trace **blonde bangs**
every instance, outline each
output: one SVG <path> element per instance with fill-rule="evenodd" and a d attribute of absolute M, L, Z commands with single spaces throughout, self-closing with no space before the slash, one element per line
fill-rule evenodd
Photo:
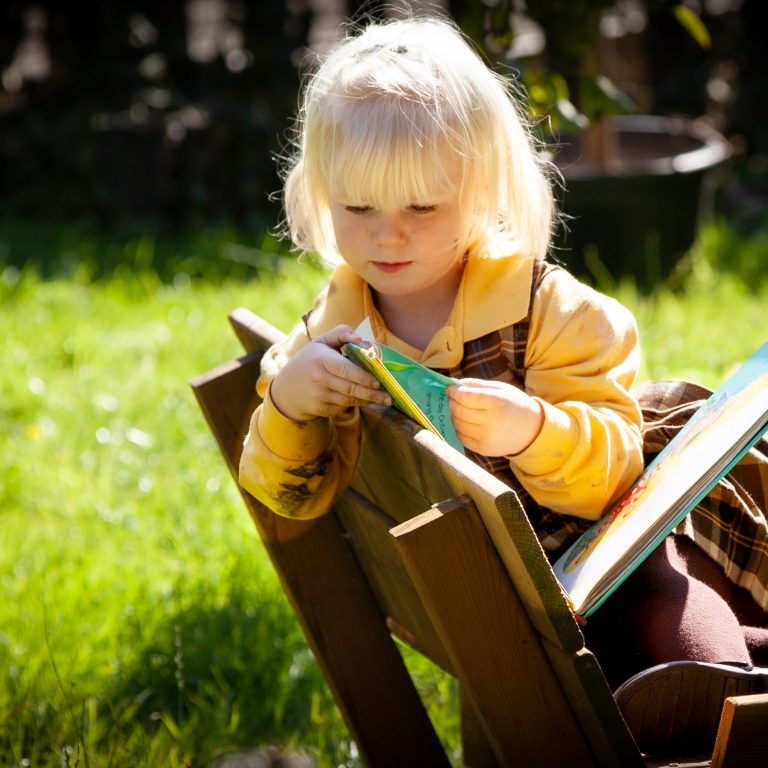
<path fill-rule="evenodd" d="M 350 205 L 367 205 L 384 210 L 396 210 L 412 204 L 429 204 L 437 200 L 460 194 L 466 171 L 466 156 L 445 133 L 445 128 L 422 105 L 398 96 L 363 99 L 342 99 L 346 104 L 337 111 L 327 139 L 319 148 L 318 164 L 321 177 L 326 179 L 329 196 Z"/>

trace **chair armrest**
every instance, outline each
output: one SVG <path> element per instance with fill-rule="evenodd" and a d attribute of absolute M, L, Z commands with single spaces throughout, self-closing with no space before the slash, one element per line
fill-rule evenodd
<path fill-rule="evenodd" d="M 265 352 L 269 347 L 285 338 L 285 334 L 270 323 L 249 310 L 241 307 L 233 310 L 228 316 L 229 321 L 242 346 L 246 352 Z"/>

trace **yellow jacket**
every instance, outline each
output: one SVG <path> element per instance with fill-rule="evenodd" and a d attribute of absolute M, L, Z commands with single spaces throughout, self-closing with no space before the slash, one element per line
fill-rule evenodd
<path fill-rule="evenodd" d="M 514 474 L 538 503 L 554 511 L 593 520 L 599 518 L 609 503 L 629 487 L 642 470 L 641 410 L 631 393 L 640 360 L 635 318 L 621 304 L 581 283 L 564 270 L 553 270 L 542 282 L 534 298 L 526 357 L 526 391 L 541 402 L 546 417 L 540 433 L 526 450 L 509 459 Z M 516 323 L 528 315 L 533 261 L 517 256 L 503 258 L 469 257 L 450 319 L 421 352 L 388 331 L 374 305 L 368 286 L 346 265 L 339 266 L 303 322 L 265 355 L 257 388 L 264 401 L 253 413 L 240 464 L 241 485 L 278 514 L 305 519 L 325 514 L 352 478 L 359 448 L 359 411 L 355 407 L 332 419 L 324 418 L 301 424 L 284 417 L 269 400 L 269 383 L 290 357 L 313 338 L 342 323 L 356 327 L 366 316 L 370 318 L 376 339 L 432 368 L 452 369 L 461 361 L 464 342 Z"/>

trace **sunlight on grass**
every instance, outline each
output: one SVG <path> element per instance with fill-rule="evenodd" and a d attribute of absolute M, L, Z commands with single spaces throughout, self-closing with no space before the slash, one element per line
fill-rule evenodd
<path fill-rule="evenodd" d="M 57 254 L 57 271 L 43 280 L 33 260 L 0 263 L 0 336 L 3 340 L 0 463 L 0 580 L 5 598 L 0 609 L 0 766 L 197 766 L 224 752 L 271 743 L 307 750 L 321 766 L 359 766 L 354 748 L 188 386 L 188 380 L 242 353 L 225 319 L 231 308 L 246 305 L 286 331 L 312 302 L 326 276 L 286 258 L 263 257 L 259 270 L 241 265 L 257 251 L 230 249 L 230 271 L 207 273 L 203 256 L 180 261 L 165 275 L 150 242 L 115 248 L 109 272 L 98 272 L 98 247 L 70 236 L 77 258 Z M 683 376 L 714 387 L 768 335 L 768 281 L 755 275 L 748 283 L 702 254 L 694 261 L 681 287 L 642 295 L 628 282 L 610 289 L 637 314 L 644 346 L 643 378 Z M 407 650 L 403 652 L 455 765 L 460 761 L 455 683 Z M 189 252 L 219 254 L 223 246 L 208 242 Z M 707 248 L 723 248 L 724 236 L 711 235 Z M 130 266 L 120 266 L 118 253 L 130 254 Z"/>
<path fill-rule="evenodd" d="M 705 242 L 693 255 L 682 286 L 676 290 L 661 288 L 646 296 L 639 296 L 633 286 L 625 284 L 615 287 L 612 293 L 635 313 L 640 328 L 643 353 L 641 379 L 685 378 L 712 388 L 721 384 L 730 373 L 768 338 L 768 280 L 765 275 L 747 281 L 731 269 L 717 269 L 710 258 L 712 245 Z M 762 264 L 768 264 L 768 249 L 762 254 Z"/>
<path fill-rule="evenodd" d="M 240 304 L 260 308 L 286 330 L 316 294 L 321 276 L 287 263 L 284 273 L 255 282 L 216 285 L 180 280 L 176 287 L 159 284 L 151 275 L 116 277 L 108 282 L 84 285 L 23 275 L 3 287 L 0 325 L 5 355 L 0 423 L 7 438 L 0 447 L 2 526 L 0 569 L 5 598 L 0 613 L 0 753 L 14 764 L 57 765 L 100 754 L 100 765 L 168 765 L 171 753 L 179 761 L 231 747 L 257 745 L 261 739 L 304 742 L 333 754 L 327 740 L 344 743 L 344 731 L 299 630 L 188 387 L 188 379 L 242 352 L 225 321 L 227 311 Z"/>

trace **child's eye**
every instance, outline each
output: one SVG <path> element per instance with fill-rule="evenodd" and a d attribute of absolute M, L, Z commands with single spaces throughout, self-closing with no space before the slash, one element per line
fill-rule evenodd
<path fill-rule="evenodd" d="M 428 213 L 432 212 L 436 209 L 436 205 L 420 205 L 414 204 L 410 206 L 410 210 L 416 213 Z"/>
<path fill-rule="evenodd" d="M 372 210 L 371 206 L 362 206 L 346 205 L 345 210 L 351 213 L 356 214 L 363 214 L 368 212 Z"/>

